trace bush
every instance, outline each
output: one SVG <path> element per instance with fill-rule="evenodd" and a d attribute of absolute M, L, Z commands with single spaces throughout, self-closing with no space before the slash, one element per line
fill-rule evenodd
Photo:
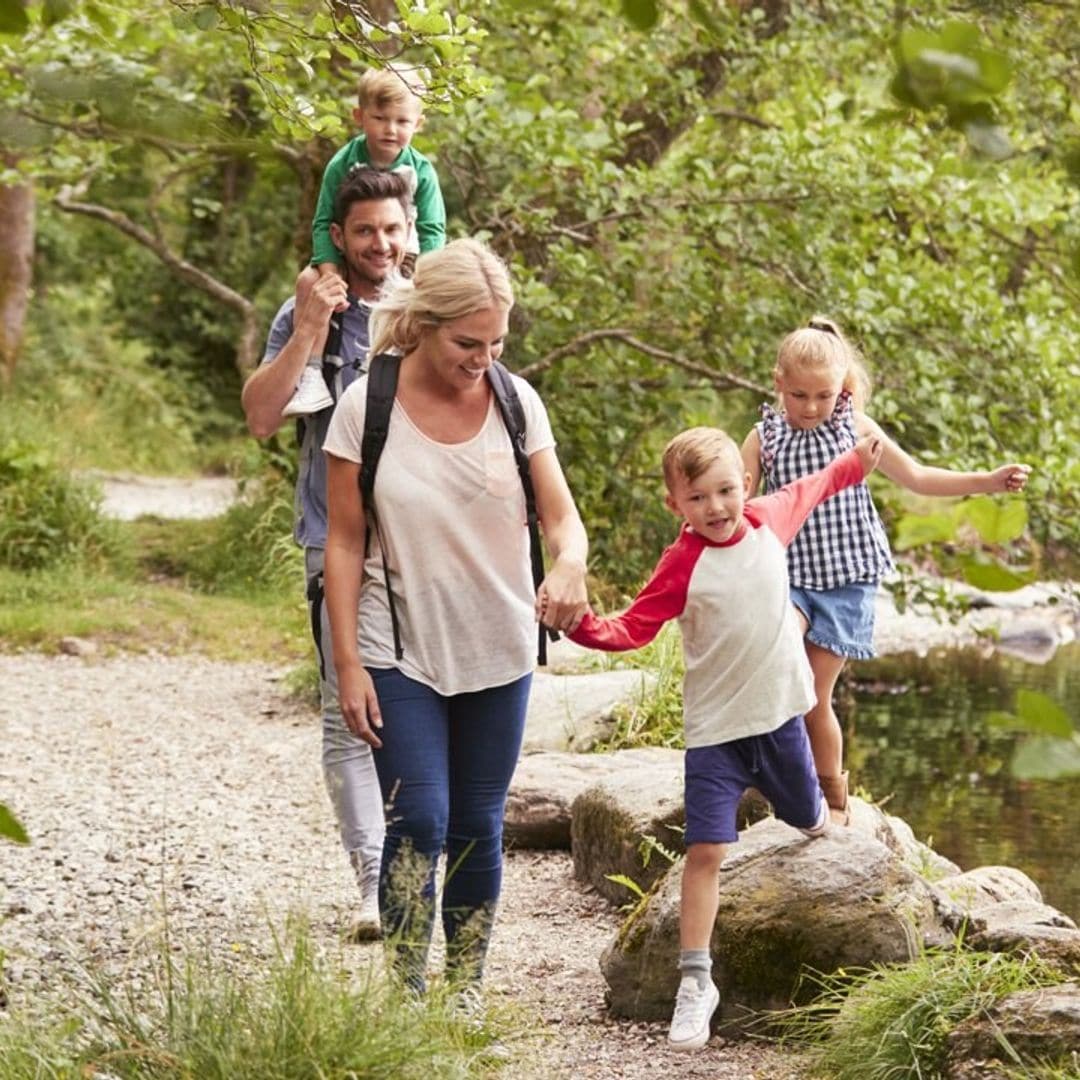
<path fill-rule="evenodd" d="M 909 964 L 877 967 L 855 974 L 843 972 L 819 979 L 823 994 L 810 1005 L 779 1018 L 780 1025 L 791 1040 L 812 1043 L 813 1074 L 836 1080 L 911 1080 L 942 1075 L 948 1034 L 963 1021 L 984 1012 L 1007 994 L 1062 982 L 1065 978 L 1036 957 L 974 952 L 959 947 L 949 952 L 928 951 Z"/>
<path fill-rule="evenodd" d="M 101 560 L 119 549 L 119 533 L 114 524 L 100 514 L 100 494 L 91 486 L 78 482 L 54 464 L 43 451 L 19 442 L 10 441 L 0 448 L 0 564 L 22 570 L 42 569 L 69 560 Z"/>

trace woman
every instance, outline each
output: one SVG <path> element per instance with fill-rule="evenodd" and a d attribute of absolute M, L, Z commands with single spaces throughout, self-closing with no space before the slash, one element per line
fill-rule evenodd
<path fill-rule="evenodd" d="M 402 357 L 389 431 L 375 478 L 373 510 L 379 521 L 365 555 L 366 518 L 359 485 L 367 378 L 360 380 L 342 397 L 327 436 L 329 527 L 326 555 L 326 589 L 343 714 L 352 732 L 372 745 L 388 821 L 379 891 L 381 914 L 397 971 L 410 986 L 422 990 L 432 923 L 436 863 L 445 846 L 448 867 L 441 901 L 449 979 L 466 985 L 479 982 L 501 884 L 501 834 L 506 794 L 519 755 L 534 660 L 537 617 L 554 630 L 574 630 L 586 609 L 586 536 L 556 456 L 547 412 L 533 389 L 514 377 L 526 418 L 526 451 L 551 566 L 535 595 L 531 577 L 524 497 L 510 442 L 485 373 L 502 352 L 513 297 L 506 266 L 478 241 L 459 240 L 420 257 L 413 278 L 390 286 L 373 312 L 371 356 L 393 351 Z M 390 583 L 403 649 L 396 654 L 387 591 Z"/>

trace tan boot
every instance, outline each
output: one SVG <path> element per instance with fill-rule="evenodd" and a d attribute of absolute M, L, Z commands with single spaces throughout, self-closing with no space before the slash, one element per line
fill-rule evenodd
<path fill-rule="evenodd" d="M 834 825 L 848 826 L 851 818 L 848 797 L 848 771 L 844 770 L 839 776 L 818 776 L 820 786 L 830 810 L 830 819 Z"/>

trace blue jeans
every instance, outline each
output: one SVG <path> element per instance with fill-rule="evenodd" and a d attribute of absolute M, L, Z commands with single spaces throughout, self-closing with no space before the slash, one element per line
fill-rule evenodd
<path fill-rule="evenodd" d="M 441 851 L 446 850 L 447 866 L 441 906 L 447 949 L 447 972 L 450 978 L 476 980 L 481 976 L 502 879 L 502 825 L 507 793 L 520 752 L 532 674 L 503 686 L 447 697 L 393 669 L 370 669 L 384 722 L 379 734 L 383 747 L 373 752 L 387 819 L 379 893 L 382 924 L 398 974 L 415 989 L 422 989 L 434 917 L 435 873 Z"/>

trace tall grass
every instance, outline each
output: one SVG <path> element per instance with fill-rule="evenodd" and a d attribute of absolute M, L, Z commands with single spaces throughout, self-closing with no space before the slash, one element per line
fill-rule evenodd
<path fill-rule="evenodd" d="M 493 1074 L 492 1036 L 488 1029 L 458 1020 L 447 1002 L 438 997 L 419 1003 L 373 972 L 352 976 L 339 964 L 318 953 L 304 927 L 292 927 L 261 973 L 235 969 L 209 955 L 177 962 L 166 942 L 156 964 L 150 990 L 139 991 L 96 969 L 84 972 L 60 1017 L 13 1017 L 0 1028 L 0 1080 L 73 1080 L 85 1077 L 150 1080 L 309 1080 L 468 1078 Z"/>
<path fill-rule="evenodd" d="M 614 713 L 615 725 L 611 735 L 596 746 L 598 752 L 646 746 L 658 746 L 682 748 L 684 739 L 682 685 L 684 666 L 680 631 L 675 623 L 668 623 L 650 646 L 619 657 L 618 664 L 650 672 L 655 681 L 645 689 L 640 698 L 617 706 Z"/>
<path fill-rule="evenodd" d="M 1036 957 L 976 952 L 959 947 L 950 951 L 928 951 L 910 963 L 818 978 L 821 993 L 813 1003 L 775 1018 L 787 1040 L 809 1045 L 813 1074 L 835 1080 L 921 1080 L 942 1076 L 948 1035 L 960 1022 L 985 1013 L 1006 994 L 1061 983 L 1065 978 Z"/>

